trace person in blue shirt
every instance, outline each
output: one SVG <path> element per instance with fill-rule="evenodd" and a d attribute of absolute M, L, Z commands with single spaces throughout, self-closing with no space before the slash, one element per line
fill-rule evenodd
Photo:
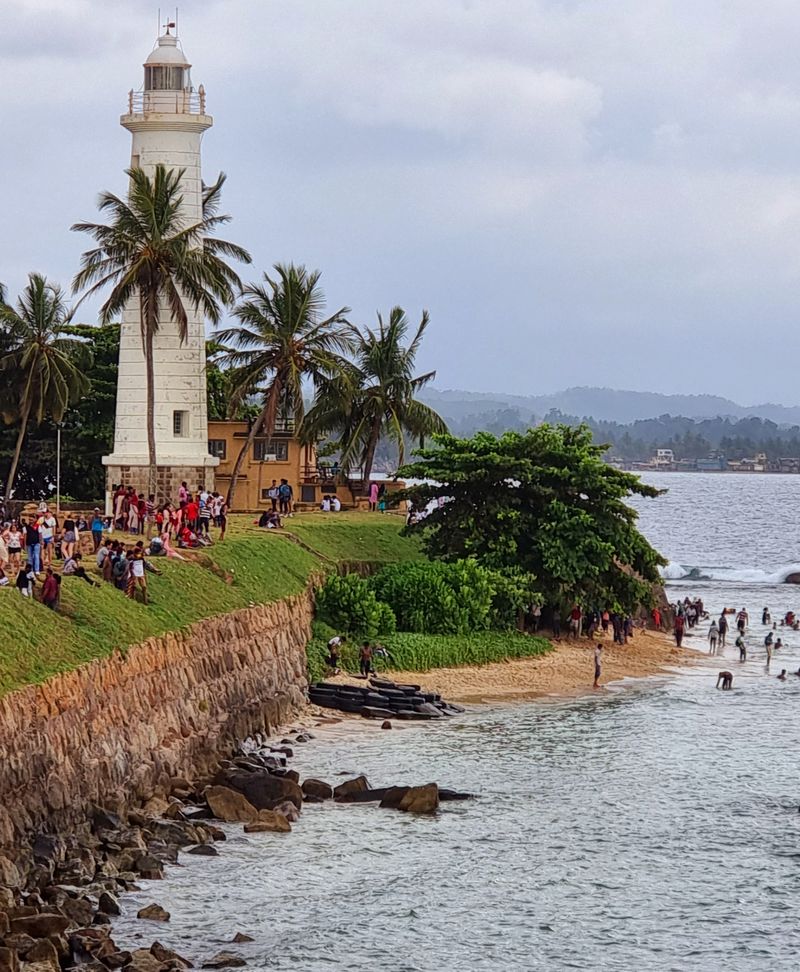
<path fill-rule="evenodd" d="M 99 508 L 95 508 L 90 526 L 95 554 L 97 552 L 103 540 L 104 522 Z"/>

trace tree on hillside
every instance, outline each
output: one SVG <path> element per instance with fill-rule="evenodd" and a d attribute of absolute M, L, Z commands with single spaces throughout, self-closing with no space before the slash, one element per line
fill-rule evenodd
<path fill-rule="evenodd" d="M 4 327 L 4 347 L 0 362 L 4 388 L 10 393 L 1 402 L 5 422 L 18 424 L 15 448 L 5 486 L 5 495 L 9 499 L 13 494 L 23 444 L 30 421 L 40 424 L 48 414 L 57 423 L 61 422 L 68 407 L 78 401 L 88 390 L 89 385 L 84 373 L 89 361 L 85 346 L 73 337 L 66 336 L 71 314 L 61 288 L 48 282 L 42 274 L 32 273 L 15 307 L 0 302 L 0 320 Z"/>
<path fill-rule="evenodd" d="M 439 414 L 416 397 L 419 391 L 435 378 L 436 371 L 415 375 L 415 360 L 430 318 L 425 310 L 412 339 L 406 344 L 409 322 L 402 308 L 393 307 L 386 322 L 379 313 L 377 330 L 352 331 L 356 349 L 354 365 L 346 379 L 319 395 L 308 415 L 307 434 L 314 437 L 333 434 L 337 439 L 341 454 L 340 463 L 345 470 L 351 468 L 356 461 L 360 461 L 364 488 L 368 488 L 377 447 L 382 438 L 395 443 L 401 465 L 405 460 L 405 436 L 409 435 L 422 444 L 426 436 L 447 433 L 447 426 Z"/>
<path fill-rule="evenodd" d="M 660 493 L 634 475 L 610 467 L 601 459 L 606 446 L 593 444 L 590 428 L 543 425 L 523 433 L 509 432 L 499 437 L 480 432 L 470 439 L 458 439 L 450 435 L 436 436 L 436 448 L 422 450 L 419 459 L 398 471 L 404 478 L 423 479 L 425 483 L 405 492 L 420 512 L 433 502 L 432 510 L 407 529 L 421 534 L 428 555 L 449 561 L 470 557 L 487 567 L 536 575 L 536 584 L 550 606 L 560 610 L 576 599 L 588 607 L 632 609 L 650 598 L 653 584 L 659 580 L 658 566 L 667 563 L 636 528 L 637 513 L 625 502 L 632 495 L 655 497 Z"/>
<path fill-rule="evenodd" d="M 269 440 L 273 437 L 279 416 L 292 417 L 298 432 L 304 421 L 303 381 L 309 379 L 316 387 L 342 377 L 348 368 L 344 355 L 352 350 L 352 336 L 346 318 L 349 308 L 343 307 L 330 316 L 322 318 L 325 299 L 319 283 L 321 273 L 317 271 L 310 272 L 303 266 L 276 264 L 274 279 L 265 272 L 263 282 L 247 286 L 234 312 L 238 325 L 219 332 L 218 340 L 233 347 L 226 357 L 227 364 L 236 370 L 232 393 L 232 403 L 236 407 L 255 394 L 262 396 L 262 406 L 237 457 L 232 473 L 227 498 L 228 506 L 233 507 L 237 482 L 244 462 L 259 434 Z"/>
<path fill-rule="evenodd" d="M 231 217 L 217 213 L 224 174 L 211 187 L 204 187 L 202 219 L 189 225 L 182 215 L 184 170 L 171 170 L 160 164 L 150 178 L 142 168 L 129 168 L 130 187 L 127 201 L 107 192 L 100 195 L 99 210 L 110 214 L 110 224 L 77 223 L 71 229 L 92 235 L 98 246 L 82 254 L 81 267 L 73 282 L 73 291 L 86 289 L 85 297 L 109 285 L 113 289 L 101 309 L 101 320 L 105 323 L 120 314 L 130 299 L 138 297 L 146 371 L 146 413 L 150 492 L 156 493 L 156 454 L 154 420 L 155 377 L 153 348 L 164 307 L 177 325 L 181 342 L 186 340 L 188 324 L 187 299 L 215 325 L 219 322 L 221 305 L 231 305 L 240 286 L 240 279 L 224 258 L 252 262 L 245 249 L 210 235 Z"/>

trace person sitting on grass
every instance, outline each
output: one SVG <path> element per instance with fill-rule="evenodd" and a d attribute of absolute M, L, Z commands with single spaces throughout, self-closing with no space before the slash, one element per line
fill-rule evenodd
<path fill-rule="evenodd" d="M 21 570 L 17 573 L 16 586 L 22 596 L 27 597 L 32 597 L 34 592 L 34 587 L 36 580 L 36 575 L 30 562 L 26 561 Z"/>
<path fill-rule="evenodd" d="M 56 610 L 58 603 L 60 588 L 52 567 L 46 567 L 46 574 L 41 593 L 41 600 L 44 605 L 52 610 Z"/>
<path fill-rule="evenodd" d="M 63 576 L 75 576 L 80 578 L 91 586 L 101 586 L 90 578 L 82 564 L 82 555 L 76 552 L 72 557 L 68 557 L 65 561 L 62 570 Z"/>
<path fill-rule="evenodd" d="M 0 567 L 0 587 L 8 586 L 10 584 L 10 580 L 1 566 Z"/>

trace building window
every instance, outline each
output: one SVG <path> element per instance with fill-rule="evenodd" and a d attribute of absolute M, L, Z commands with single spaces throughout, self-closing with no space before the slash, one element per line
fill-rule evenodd
<path fill-rule="evenodd" d="M 187 411 L 181 411 L 177 410 L 173 412 L 173 435 L 176 437 L 187 437 L 189 433 L 189 416 Z"/>
<path fill-rule="evenodd" d="M 209 454 L 223 461 L 226 459 L 226 446 L 227 444 L 225 439 L 208 439 L 208 448 Z"/>
<path fill-rule="evenodd" d="M 262 462 L 270 461 L 285 462 L 288 460 L 288 443 L 284 441 L 270 441 L 263 439 L 254 441 L 254 457 L 255 461 Z"/>
<path fill-rule="evenodd" d="M 163 66 L 145 66 L 145 90 L 151 91 L 156 90 L 182 90 L 184 86 L 184 70 L 183 66 L 165 65 Z"/>

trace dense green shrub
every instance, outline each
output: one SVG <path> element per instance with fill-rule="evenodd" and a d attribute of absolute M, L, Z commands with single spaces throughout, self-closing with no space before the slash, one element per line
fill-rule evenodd
<path fill-rule="evenodd" d="M 435 634 L 456 634 L 486 629 L 490 626 L 495 586 L 494 574 L 469 559 L 449 563 L 425 561 L 390 564 L 370 579 L 370 585 L 379 600 L 388 604 L 394 612 L 399 630 Z"/>
<path fill-rule="evenodd" d="M 535 577 L 520 571 L 490 571 L 494 591 L 490 615 L 490 627 L 499 630 L 509 630 L 517 627 L 520 616 L 532 605 L 542 603 L 542 597 L 535 589 Z"/>
<path fill-rule="evenodd" d="M 553 649 L 553 645 L 546 639 L 515 632 L 480 631 L 464 635 L 429 635 L 399 632 L 386 640 L 386 646 L 390 653 L 390 667 L 399 670 L 422 671 L 438 667 L 454 667 L 468 665 L 481 665 L 514 658 L 533 657 L 545 654 Z"/>
<path fill-rule="evenodd" d="M 378 600 L 367 582 L 354 573 L 343 576 L 335 575 L 329 578 L 317 592 L 316 608 L 318 618 L 334 628 L 340 633 L 369 638 L 394 632 L 396 628 L 395 616 L 390 607 Z"/>

